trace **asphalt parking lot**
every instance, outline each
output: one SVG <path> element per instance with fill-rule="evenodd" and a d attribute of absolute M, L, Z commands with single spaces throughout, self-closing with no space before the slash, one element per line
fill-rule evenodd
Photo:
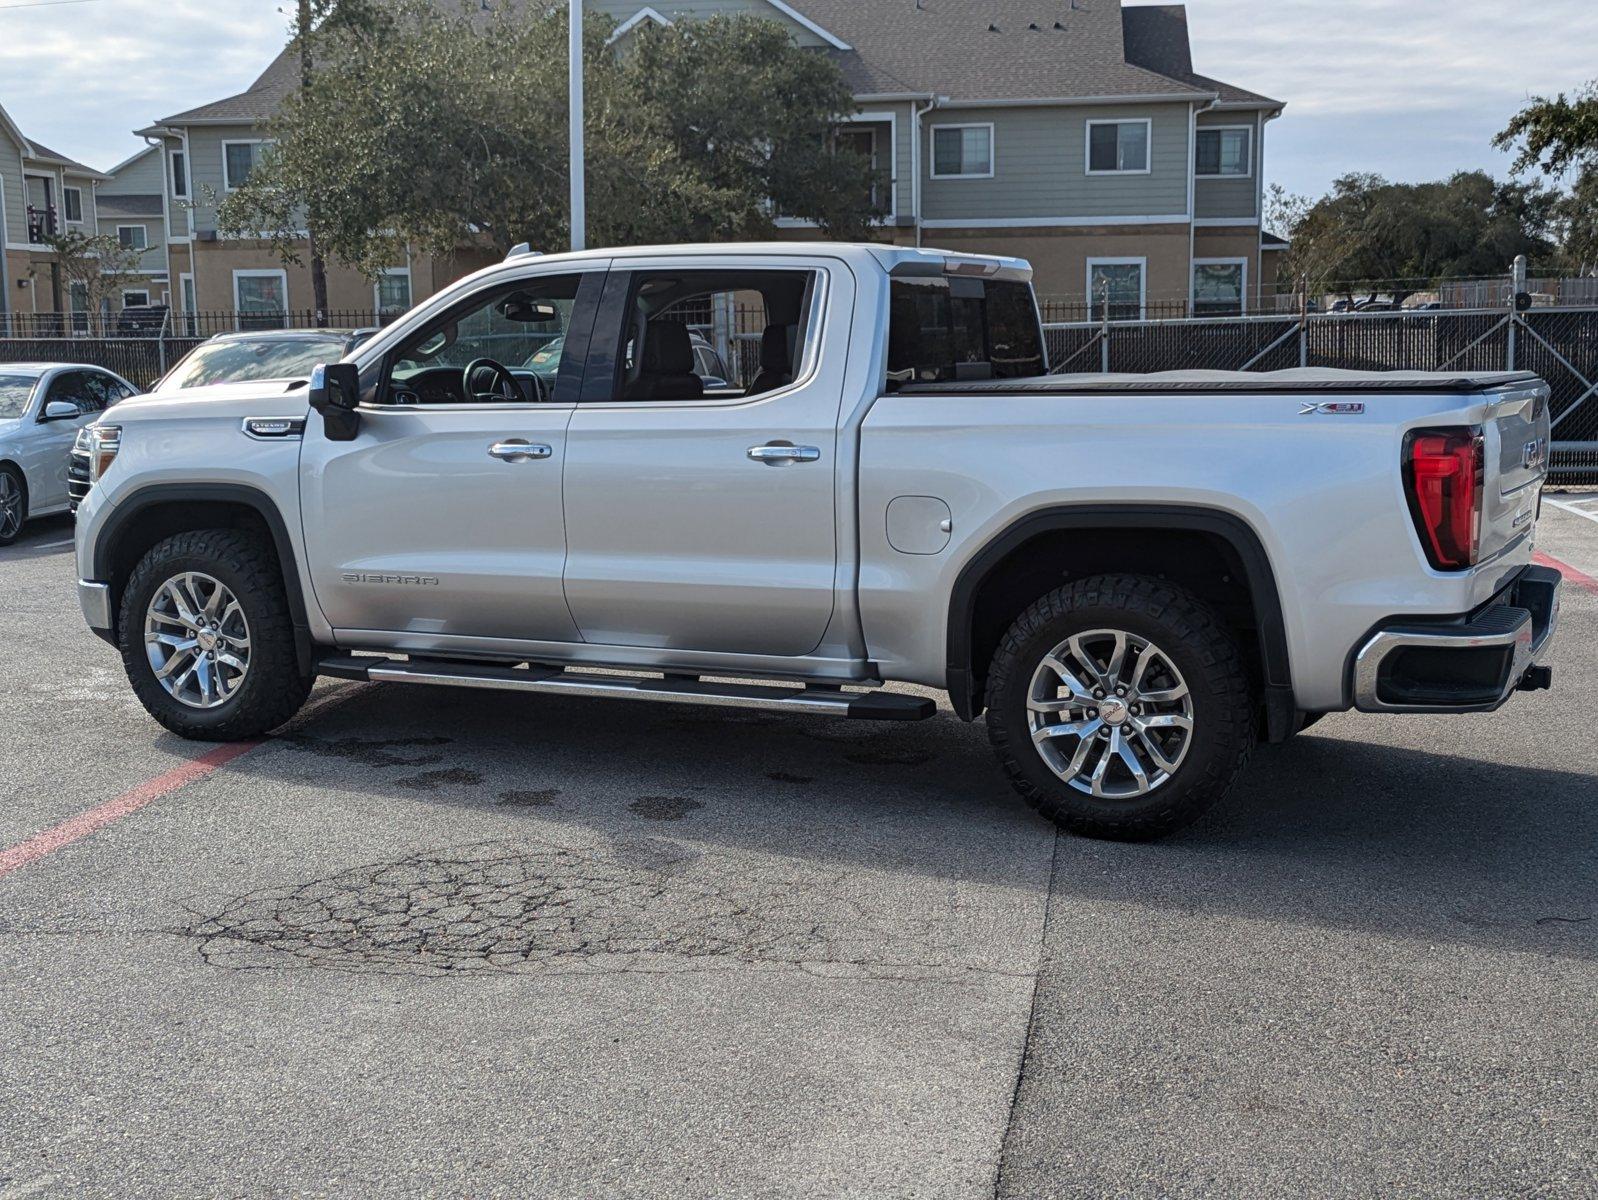
<path fill-rule="evenodd" d="M 661 707 L 328 684 L 294 727 L 241 754 L 177 741 L 145 718 L 111 649 L 86 633 L 76 608 L 68 521 L 39 522 L 0 562 L 0 1196 L 1202 1196 L 1593 1195 L 1598 1180 L 1598 519 L 1549 505 L 1540 546 L 1588 578 L 1566 584 L 1554 691 L 1519 697 L 1498 714 L 1451 718 L 1331 717 L 1287 746 L 1268 749 L 1225 807 L 1174 840 L 1134 847 L 1057 838 L 1002 783 L 981 731 L 945 714 L 919 726 L 876 726 Z"/>

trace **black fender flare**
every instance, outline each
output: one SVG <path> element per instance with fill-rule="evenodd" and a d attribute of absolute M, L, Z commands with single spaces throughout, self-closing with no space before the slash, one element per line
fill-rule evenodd
<path fill-rule="evenodd" d="M 1259 651 L 1263 674 L 1269 739 L 1276 742 L 1290 735 L 1295 714 L 1285 622 L 1280 594 L 1271 561 L 1257 533 L 1247 522 L 1232 513 L 1208 508 L 1170 505 L 1061 505 L 1026 514 L 992 538 L 963 568 L 949 597 L 946 684 L 954 711 L 965 721 L 977 716 L 971 637 L 972 619 L 980 587 L 999 562 L 1024 543 L 1040 535 L 1069 529 L 1176 530 L 1218 535 L 1235 551 L 1244 569 L 1259 628 Z"/>
<path fill-rule="evenodd" d="M 298 664 L 302 672 L 310 674 L 315 666 L 315 645 L 311 636 L 305 599 L 299 576 L 297 556 L 286 521 L 276 503 L 263 491 L 250 485 L 225 483 L 149 484 L 117 503 L 96 537 L 92 557 L 95 580 L 109 581 L 112 573 L 110 556 L 120 534 L 152 507 L 172 503 L 197 504 L 231 503 L 246 506 L 260 516 L 270 533 L 277 554 L 294 631 Z M 114 628 L 108 638 L 115 639 Z"/>

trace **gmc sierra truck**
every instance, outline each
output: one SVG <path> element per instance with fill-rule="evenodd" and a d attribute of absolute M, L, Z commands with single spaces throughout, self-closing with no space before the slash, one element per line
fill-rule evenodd
<path fill-rule="evenodd" d="M 1224 794 L 1259 741 L 1281 742 L 1324 712 L 1478 713 L 1551 680 L 1540 658 L 1556 625 L 1560 575 L 1531 562 L 1549 439 L 1548 388 L 1533 376 L 1342 373 L 1053 375 L 1025 262 L 876 245 L 781 244 L 651 248 L 512 258 L 448 287 L 311 379 L 216 386 L 126 401 L 83 436 L 88 481 L 76 522 L 81 605 L 91 628 L 119 648 L 132 686 L 155 720 L 187 738 L 249 739 L 289 720 L 319 677 L 740 707 L 883 721 L 931 717 L 932 697 L 878 688 L 891 680 L 946 692 L 955 715 L 986 720 L 1001 765 L 1023 798 L 1068 830 L 1097 837 L 1152 837 L 1185 825 Z M 725 338 L 734 321 L 761 333 L 736 386 L 696 370 L 695 337 Z"/>

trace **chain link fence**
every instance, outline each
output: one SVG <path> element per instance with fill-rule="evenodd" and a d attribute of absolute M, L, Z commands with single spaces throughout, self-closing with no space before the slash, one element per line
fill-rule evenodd
<path fill-rule="evenodd" d="M 1216 319 L 1113 321 L 1046 324 L 1051 367 L 1055 373 L 1146 372 L 1193 369 L 1267 371 L 1299 367 L 1323 367 L 1378 371 L 1410 370 L 1476 372 L 1520 370 L 1532 371 L 1550 384 L 1553 437 L 1553 471 L 1556 477 L 1598 476 L 1598 307 L 1581 308 L 1541 308 L 1513 314 L 1503 310 L 1247 317 Z"/>

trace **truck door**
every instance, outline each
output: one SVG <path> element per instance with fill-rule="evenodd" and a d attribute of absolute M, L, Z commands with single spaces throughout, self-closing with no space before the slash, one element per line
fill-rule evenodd
<path fill-rule="evenodd" d="M 310 415 L 302 450 L 302 495 L 305 537 L 316 599 L 335 630 L 408 634 L 376 641 L 422 650 L 478 648 L 459 639 L 572 642 L 580 640 L 561 592 L 565 547 L 560 483 L 566 456 L 566 430 L 580 386 L 582 353 L 603 286 L 604 261 L 587 271 L 533 274 L 488 282 L 400 340 L 378 363 L 363 364 L 358 434 L 352 442 L 329 441 L 317 414 Z"/>
<path fill-rule="evenodd" d="M 568 430 L 565 494 L 568 547 L 564 593 L 585 641 L 596 644 L 736 654 L 800 656 L 819 646 L 832 614 L 837 552 L 835 494 L 837 432 L 854 298 L 851 276 L 836 259 L 711 256 L 632 260 L 610 275 L 588 358 L 581 401 Z M 718 352 L 731 379 L 703 376 L 704 347 Z"/>

